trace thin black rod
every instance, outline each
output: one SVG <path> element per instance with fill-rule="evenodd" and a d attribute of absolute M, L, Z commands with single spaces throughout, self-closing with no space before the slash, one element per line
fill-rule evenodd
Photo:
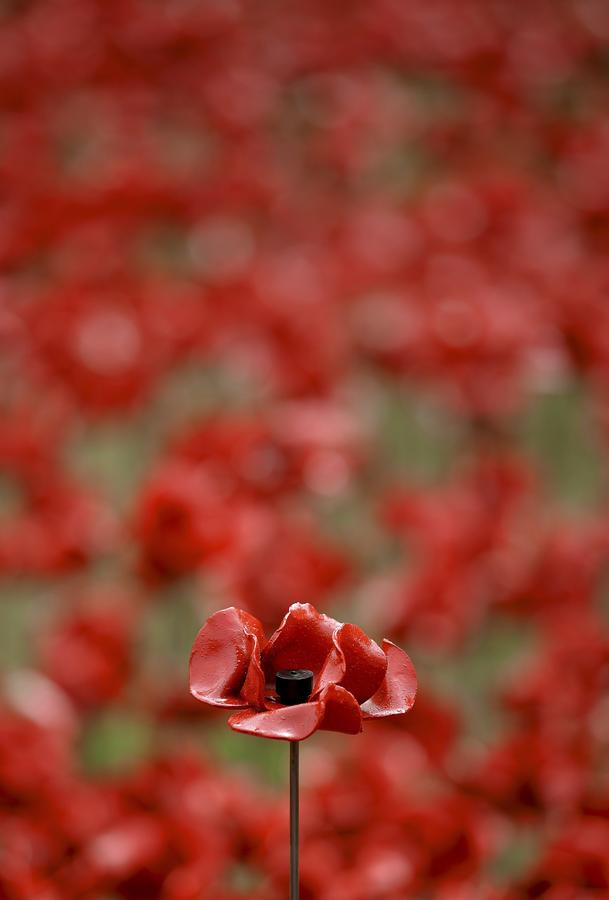
<path fill-rule="evenodd" d="M 290 900 L 299 900 L 299 742 L 291 741 L 290 746 L 290 896 Z"/>

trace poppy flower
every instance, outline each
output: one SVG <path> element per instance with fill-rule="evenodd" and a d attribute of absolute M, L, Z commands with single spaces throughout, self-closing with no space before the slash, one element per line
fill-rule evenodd
<path fill-rule="evenodd" d="M 294 603 L 279 626 L 267 642 L 261 623 L 249 613 L 232 607 L 218 611 L 209 618 L 195 639 L 190 659 L 190 690 L 202 702 L 235 710 L 228 723 L 234 730 L 262 737 L 295 741 L 303 740 L 319 729 L 355 734 L 362 731 L 362 720 L 406 713 L 414 704 L 417 682 L 413 664 L 405 652 L 386 639 L 381 648 L 356 625 L 341 623 L 319 612 L 310 604 Z M 309 670 L 313 675 L 312 693 L 305 702 L 288 705 L 281 703 L 275 690 L 275 675 L 286 670 Z"/>
<path fill-rule="evenodd" d="M 109 592 L 95 598 L 97 606 L 75 608 L 57 620 L 42 637 L 40 663 L 42 669 L 72 700 L 83 711 L 92 710 L 106 705 L 119 698 L 125 689 L 133 669 L 133 618 L 130 611 L 131 598 L 117 593 L 116 598 Z"/>
<path fill-rule="evenodd" d="M 140 492 L 134 515 L 133 532 L 140 549 L 140 571 L 144 578 L 152 582 L 168 580 L 194 570 L 203 563 L 226 552 L 234 538 L 234 513 L 232 520 L 226 513 L 225 495 L 215 485 L 193 466 L 169 463 L 153 473 Z"/>

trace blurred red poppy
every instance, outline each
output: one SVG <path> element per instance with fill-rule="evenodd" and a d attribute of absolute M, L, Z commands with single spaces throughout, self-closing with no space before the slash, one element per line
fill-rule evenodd
<path fill-rule="evenodd" d="M 88 711 L 108 704 L 120 697 L 128 682 L 134 668 L 133 649 L 133 631 L 134 617 L 131 612 L 133 600 L 126 595 L 116 594 L 116 599 L 109 591 L 105 594 L 100 592 L 96 607 L 73 609 L 59 619 L 45 633 L 41 642 L 40 667 L 56 683 L 61 687 L 81 711 Z"/>
<path fill-rule="evenodd" d="M 228 720 L 234 730 L 262 737 L 295 741 L 305 739 L 319 729 L 355 734 L 362 731 L 362 720 L 406 713 L 414 703 L 417 685 L 415 669 L 406 653 L 388 640 L 384 640 L 381 648 L 356 625 L 341 623 L 319 612 L 310 604 L 295 603 L 291 606 L 282 623 L 268 641 L 258 620 L 247 612 L 231 607 L 213 614 L 201 629 L 193 646 L 190 663 L 190 689 L 195 697 L 205 703 L 240 710 Z M 313 690 L 308 701 L 291 706 L 282 705 L 274 690 L 274 678 L 277 671 L 308 669 L 314 674 Z"/>

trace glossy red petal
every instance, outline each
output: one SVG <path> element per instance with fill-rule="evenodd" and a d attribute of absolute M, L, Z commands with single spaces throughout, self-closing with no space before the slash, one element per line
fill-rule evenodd
<path fill-rule="evenodd" d="M 345 660 L 346 668 L 345 673 L 339 684 L 352 694 L 358 702 L 362 703 L 372 697 L 383 683 L 388 665 L 387 657 L 383 650 L 357 626 L 352 624 L 344 624 L 335 637 Z"/>
<path fill-rule="evenodd" d="M 264 642 L 263 630 L 259 620 L 245 612 L 231 607 L 213 614 L 200 630 L 194 642 L 190 660 L 190 691 L 197 699 L 215 706 L 243 708 L 249 704 L 239 695 L 247 678 L 251 659 L 258 643 Z"/>
<path fill-rule="evenodd" d="M 320 696 L 320 701 L 325 707 L 321 726 L 322 730 L 336 731 L 349 734 L 356 734 L 362 731 L 362 716 L 360 707 L 354 696 L 347 690 L 337 685 L 329 685 Z"/>
<path fill-rule="evenodd" d="M 269 640 L 262 655 L 262 664 L 268 683 L 272 682 L 276 672 L 284 669 L 297 668 L 306 668 L 318 674 L 322 668 L 328 654 L 332 648 L 332 634 L 340 626 L 335 620 L 319 612 L 310 604 L 295 603 L 291 606 L 282 623 Z"/>
<path fill-rule="evenodd" d="M 390 641 L 383 640 L 382 647 L 387 657 L 388 662 L 386 675 L 380 687 L 371 699 L 362 705 L 362 712 L 365 719 L 401 714 L 407 712 L 414 704 L 417 688 L 417 678 L 413 663 L 405 652 Z"/>
<path fill-rule="evenodd" d="M 381 685 L 387 670 L 387 658 L 382 649 L 357 626 L 352 624 L 343 624 L 333 634 L 333 645 L 316 680 L 315 693 L 319 693 L 330 684 L 339 684 L 352 694 L 358 702 L 362 703 L 372 697 Z"/>
<path fill-rule="evenodd" d="M 229 720 L 230 727 L 239 732 L 271 739 L 298 741 L 306 739 L 319 729 L 355 734 L 362 730 L 362 719 L 360 709 L 355 698 L 342 688 L 331 684 L 320 696 L 318 700 L 293 706 L 279 706 L 260 712 L 242 711 L 231 716 Z"/>
<path fill-rule="evenodd" d="M 265 708 L 266 685 L 264 673 L 261 666 L 260 643 L 257 637 L 254 637 L 254 647 L 250 660 L 246 677 L 240 693 L 241 697 L 248 707 L 261 710 Z"/>
<path fill-rule="evenodd" d="M 327 687 L 332 684 L 336 684 L 342 681 L 346 671 L 346 662 L 344 654 L 338 642 L 339 627 L 334 633 L 332 637 L 332 646 L 324 662 L 322 667 L 315 680 L 313 693 L 314 697 L 318 697 L 321 692 Z"/>
<path fill-rule="evenodd" d="M 282 706 L 262 712 L 252 712 L 248 710 L 234 714 L 229 718 L 228 723 L 233 730 L 251 735 L 273 739 L 295 741 L 304 740 L 317 730 L 320 726 L 324 711 L 324 705 L 319 701 L 291 706 Z"/>

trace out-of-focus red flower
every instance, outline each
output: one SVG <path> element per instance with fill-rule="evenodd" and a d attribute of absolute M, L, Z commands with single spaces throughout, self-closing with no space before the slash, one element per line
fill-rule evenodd
<path fill-rule="evenodd" d="M 0 424 L 0 470 L 11 472 L 24 483 L 32 484 L 45 479 L 51 479 L 58 466 L 60 453 L 67 428 L 69 429 L 69 419 L 65 411 L 58 406 L 43 410 L 35 408 L 33 398 L 28 396 L 27 401 L 9 410 L 4 410 Z"/>
<path fill-rule="evenodd" d="M 557 615 L 561 621 L 576 607 L 586 619 L 588 609 L 593 603 L 609 559 L 609 530 L 606 514 L 596 517 L 582 518 L 572 521 L 565 519 L 550 522 L 547 526 L 540 528 L 528 554 L 529 559 L 502 598 L 502 605 L 515 614 L 548 619 L 550 630 Z"/>
<path fill-rule="evenodd" d="M 37 357 L 45 366 L 49 377 L 57 379 L 85 410 L 93 413 L 131 408 L 145 396 L 167 362 L 169 347 L 161 332 L 155 329 L 153 304 L 146 304 L 138 294 L 140 288 L 127 283 L 104 290 L 86 284 L 64 291 L 33 306 L 29 330 L 36 347 Z"/>
<path fill-rule="evenodd" d="M 593 816 L 581 816 L 568 823 L 557 837 L 543 851 L 541 860 L 516 893 L 517 898 L 544 898 L 548 900 L 578 900 L 582 898 L 604 898 L 609 896 L 609 859 L 607 852 L 609 837 L 609 820 Z"/>
<path fill-rule="evenodd" d="M 67 776 L 72 774 L 71 744 L 63 731 L 47 727 L 19 713 L 3 711 L 0 720 L 0 786 L 4 809 L 26 808 L 29 804 L 41 799 L 59 783 L 65 783 Z"/>
<path fill-rule="evenodd" d="M 289 518 L 268 518 L 267 528 L 261 528 L 256 542 L 243 553 L 226 561 L 226 588 L 230 596 L 234 596 L 240 605 L 260 619 L 265 626 L 273 624 L 285 609 L 285 597 L 289 596 L 296 602 L 303 602 L 307 599 L 317 602 L 327 602 L 333 592 L 343 587 L 348 580 L 351 572 L 350 562 L 340 548 L 321 536 L 305 523 L 292 522 Z"/>
<path fill-rule="evenodd" d="M 377 311 L 374 297 L 369 315 L 364 309 L 361 343 L 362 350 L 394 374 L 403 375 L 437 387 L 443 396 L 462 414 L 486 420 L 504 417 L 519 406 L 526 376 L 532 367 L 536 347 L 541 344 L 542 326 L 540 317 L 533 313 L 527 297 L 521 297 L 519 290 L 490 272 L 479 274 L 477 265 L 472 266 L 453 255 L 439 254 L 437 259 L 431 258 L 427 275 L 421 290 L 425 296 L 391 293 L 386 301 L 383 297 Z"/>
<path fill-rule="evenodd" d="M 172 451 L 177 457 L 199 466 L 204 466 L 210 477 L 232 489 L 244 490 L 255 496 L 273 496 L 298 482 L 293 462 L 273 434 L 268 422 L 262 417 L 236 417 L 216 416 L 192 426 L 174 441 Z"/>
<path fill-rule="evenodd" d="M 66 692 L 81 709 L 87 710 L 104 705 L 118 698 L 126 687 L 133 668 L 133 614 L 128 601 L 119 608 L 116 598 L 110 595 L 108 604 L 101 606 L 101 597 L 97 598 L 96 607 L 75 609 L 62 617 L 43 635 L 40 653 L 40 665 L 44 672 Z"/>
<path fill-rule="evenodd" d="M 0 570 L 5 572 L 56 575 L 81 568 L 90 560 L 108 551 L 113 544 L 116 534 L 116 527 L 113 515 L 93 492 L 71 481 L 60 471 L 54 470 L 47 472 L 45 479 L 19 485 L 22 498 L 21 508 L 14 517 L 0 527 Z"/>
<path fill-rule="evenodd" d="M 227 551 L 235 537 L 236 510 L 228 508 L 226 495 L 220 486 L 213 482 L 194 466 L 183 464 L 168 464 L 159 470 L 143 488 L 140 494 L 134 520 L 134 532 L 141 549 L 141 568 L 144 574 L 154 580 L 175 577 L 191 572 L 204 563 Z"/>
<path fill-rule="evenodd" d="M 586 789 L 587 773 L 590 762 L 590 753 L 584 741 L 568 742 L 552 741 L 549 734 L 528 731 L 510 736 L 491 747 L 482 759 L 472 760 L 469 774 L 463 781 L 464 785 L 506 814 L 513 820 L 538 821 L 551 810 L 557 811 L 570 810 L 580 801 Z"/>
<path fill-rule="evenodd" d="M 602 704 L 609 688 L 609 638 L 602 620 L 598 615 L 573 608 L 569 610 L 556 608 L 546 622 L 541 643 L 529 666 L 521 665 L 506 683 L 501 695 L 502 703 L 525 729 L 543 729 L 555 741 L 561 738 L 587 735 L 587 740 L 592 743 L 595 719 L 603 716 Z M 561 690 L 557 693 L 555 685 L 561 681 Z M 570 676 L 567 680 L 562 677 L 567 670 Z"/>
<path fill-rule="evenodd" d="M 60 900 L 61 895 L 51 881 L 38 873 L 34 868 L 20 861 L 16 863 L 12 860 L 8 860 L 0 877 L 0 891 L 7 900 L 26 900 L 26 898 L 35 897 L 41 900 Z"/>
<path fill-rule="evenodd" d="M 304 600 L 308 597 L 321 600 L 345 584 L 351 569 L 350 562 L 342 550 L 315 532 L 309 524 L 276 514 L 264 505 L 230 489 L 221 479 L 212 479 L 208 469 L 191 463 L 171 463 L 162 467 L 144 488 L 139 498 L 134 520 L 134 532 L 139 545 L 139 571 L 151 583 L 163 582 L 193 573 L 207 574 L 227 597 L 234 598 L 265 623 L 272 623 L 283 609 L 285 595 Z M 283 548 L 281 554 L 275 553 L 278 545 Z"/>
<path fill-rule="evenodd" d="M 213 614 L 200 631 L 193 646 L 190 664 L 190 691 L 201 701 L 228 708 L 246 710 L 232 715 L 228 723 L 235 730 L 263 737 L 295 741 L 307 738 L 318 729 L 354 733 L 362 731 L 362 720 L 405 713 L 413 706 L 416 690 L 416 674 L 408 655 L 389 641 L 383 641 L 382 649 L 357 626 L 338 622 L 320 613 L 311 605 L 298 603 L 291 606 L 281 625 L 267 642 L 260 622 L 248 613 L 231 607 Z M 290 706 L 281 705 L 274 691 L 275 672 L 290 669 L 310 669 L 314 675 L 313 694 L 308 702 Z"/>
<path fill-rule="evenodd" d="M 225 486 L 258 498 L 266 498 L 304 488 L 320 494 L 332 496 L 344 489 L 363 456 L 357 424 L 347 410 L 331 403 L 301 401 L 280 404 L 268 414 L 252 416 L 217 415 L 192 425 L 174 441 L 170 449 L 171 456 L 204 467 L 210 478 Z"/>
<path fill-rule="evenodd" d="M 534 475 L 524 460 L 510 453 L 488 450 L 477 454 L 464 471 L 445 487 L 433 489 L 396 487 L 385 497 L 381 512 L 387 526 L 414 549 L 414 561 L 405 572 L 389 578 L 386 625 L 394 635 L 415 635 L 426 643 L 437 646 L 454 646 L 481 625 L 490 610 L 513 594 L 530 571 L 534 540 L 538 535 L 540 526 Z"/>
<path fill-rule="evenodd" d="M 198 900 L 204 887 L 215 898 L 215 889 L 219 892 L 232 863 L 248 863 L 249 848 L 264 812 L 265 802 L 249 783 L 239 778 L 224 778 L 217 768 L 189 751 L 152 758 L 127 776 L 106 784 L 106 792 L 116 796 L 117 802 L 103 826 L 83 841 L 73 862 L 68 883 L 88 897 L 87 891 L 106 891 L 128 900 L 138 900 L 143 896 L 159 897 L 165 900 Z"/>

